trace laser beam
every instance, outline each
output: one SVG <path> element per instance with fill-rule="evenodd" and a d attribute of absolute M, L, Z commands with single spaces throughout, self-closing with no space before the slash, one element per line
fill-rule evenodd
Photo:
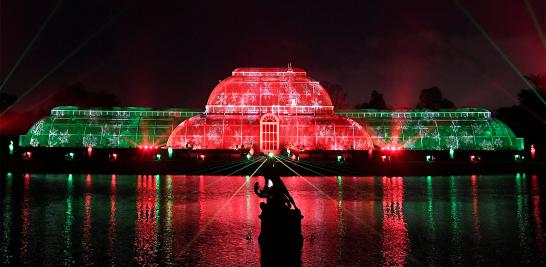
<path fill-rule="evenodd" d="M 36 41 L 39 37 L 48 24 L 51 19 L 62 4 L 63 0 L 59 0 L 55 6 L 40 27 L 38 31 L 34 36 L 30 42 L 29 42 L 19 58 L 18 59 L 15 64 L 10 70 L 4 79 L 0 84 L 0 92 L 1 92 L 3 88 L 4 88 L 11 77 L 20 64 Z"/>
<path fill-rule="evenodd" d="M 186 246 L 178 253 L 183 255 L 199 237 L 209 226 L 231 201 L 239 192 L 250 180 L 251 179 L 246 179 L 243 183 L 230 197 L 214 214 L 211 219 L 206 222 L 205 224 L 199 231 L 186 245 Z M 252 174 L 250 178 L 262 167 L 265 162 L 267 162 L 267 158 L 262 161 L 262 162 Z"/>
<path fill-rule="evenodd" d="M 546 51 L 546 38 L 545 38 L 539 22 L 538 21 L 536 16 L 533 10 L 531 5 L 528 0 L 524 0 L 525 5 L 528 12 L 530 16 L 536 31 Z"/>
<path fill-rule="evenodd" d="M 307 183 L 317 190 L 317 192 L 318 192 L 330 200 L 337 202 L 337 200 L 331 197 L 303 176 L 298 173 L 283 162 L 283 160 L 276 157 L 275 157 L 278 161 L 290 170 L 300 177 Z M 343 212 L 349 215 L 366 227 L 372 232 L 376 235 L 380 237 L 382 236 L 375 228 L 369 225 L 360 218 L 358 217 L 353 213 L 341 206 L 340 208 L 343 209 Z M 408 259 L 409 259 L 417 263 L 420 263 L 417 259 L 409 255 L 408 254 Z"/>
<path fill-rule="evenodd" d="M 0 112 L 0 117 L 7 112 L 18 103 L 27 95 L 61 67 L 70 59 L 84 48 L 87 44 L 101 33 L 108 26 L 113 22 L 116 17 L 111 17 L 108 21 L 101 25 L 97 30 L 81 43 L 66 56 L 51 69 L 41 78 L 30 87 L 21 94 L 13 104 L 8 107 L 1 113 Z"/>
<path fill-rule="evenodd" d="M 464 15 L 477 29 L 502 58 L 512 69 L 517 75 L 526 85 L 537 97 L 545 106 L 546 102 L 538 92 L 533 84 L 528 81 L 515 65 L 508 57 L 503 51 L 494 41 L 491 37 L 485 30 L 462 5 L 459 0 L 453 0 L 456 5 Z"/>

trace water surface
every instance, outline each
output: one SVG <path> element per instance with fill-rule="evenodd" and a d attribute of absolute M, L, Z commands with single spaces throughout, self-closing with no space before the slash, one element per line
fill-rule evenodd
<path fill-rule="evenodd" d="M 259 199 L 254 195 L 252 187 L 255 181 L 263 182 L 261 177 L 219 176 L 34 174 L 8 175 L 1 178 L 0 259 L 3 264 L 62 265 L 259 265 L 261 253 L 257 238 L 259 234 Z M 284 181 L 305 217 L 302 222 L 304 241 L 300 263 L 306 266 L 341 265 L 490 265 L 546 264 L 545 231 L 544 177 L 527 174 L 492 176 L 352 177 L 284 177 Z"/>

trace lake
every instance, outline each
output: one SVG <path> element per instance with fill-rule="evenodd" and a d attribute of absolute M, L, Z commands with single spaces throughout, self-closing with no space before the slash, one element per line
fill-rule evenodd
<path fill-rule="evenodd" d="M 6 174 L 1 178 L 1 228 L 0 259 L 3 264 L 52 265 L 235 265 L 260 265 L 261 253 L 257 238 L 260 232 L 260 199 L 252 192 L 255 181 L 263 185 L 263 177 L 237 176 L 51 174 Z M 545 239 L 545 176 L 520 173 L 501 175 L 376 177 L 306 176 L 282 177 L 303 215 L 302 230 L 304 239 L 300 262 L 305 266 L 430 265 L 546 265 Z"/>

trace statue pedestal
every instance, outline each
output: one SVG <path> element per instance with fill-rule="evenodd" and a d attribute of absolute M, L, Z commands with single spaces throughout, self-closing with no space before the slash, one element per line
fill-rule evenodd
<path fill-rule="evenodd" d="M 260 214 L 261 224 L 261 231 L 258 240 L 262 249 L 284 249 L 300 251 L 303 245 L 303 236 L 301 233 L 301 220 L 303 219 L 300 210 L 272 210 L 265 208 L 267 209 L 262 209 L 262 214 Z"/>

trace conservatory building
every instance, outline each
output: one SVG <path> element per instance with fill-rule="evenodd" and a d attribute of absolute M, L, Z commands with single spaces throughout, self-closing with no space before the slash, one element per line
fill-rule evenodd
<path fill-rule="evenodd" d="M 132 148 L 142 146 L 203 149 L 220 149 L 253 148 L 264 153 L 275 152 L 285 148 L 312 150 L 363 150 L 391 148 L 409 150 L 520 150 L 524 148 L 523 138 L 517 138 L 509 127 L 499 120 L 491 117 L 491 112 L 484 109 L 464 109 L 435 111 L 421 110 L 390 111 L 384 110 L 359 110 L 335 111 L 331 99 L 324 87 L 307 76 L 303 69 L 289 68 L 239 68 L 233 71 L 231 76 L 220 82 L 211 93 L 204 110 L 172 109 L 156 110 L 140 107 L 83 109 L 73 106 L 58 107 L 53 109 L 50 116 L 44 117 L 34 124 L 25 135 L 20 135 L 20 146 L 45 147 L 81 147 L 114 148 Z"/>

